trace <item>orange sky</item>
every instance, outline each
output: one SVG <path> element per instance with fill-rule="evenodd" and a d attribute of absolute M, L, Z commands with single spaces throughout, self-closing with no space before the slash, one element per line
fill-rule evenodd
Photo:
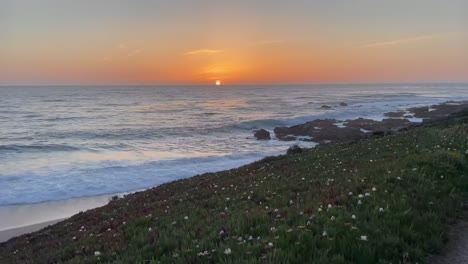
<path fill-rule="evenodd" d="M 220 80 L 225 84 L 327 83 L 358 82 L 421 82 L 468 81 L 468 31 L 468 20 L 461 10 L 467 10 L 467 4 L 462 1 L 394 1 L 385 4 L 362 0 L 349 4 L 332 1 L 300 2 L 287 3 L 283 1 L 240 1 L 236 2 L 210 1 L 179 1 L 174 4 L 155 0 L 153 4 L 120 0 L 116 1 L 63 1 L 45 0 L 40 2 L 28 1 L 0 0 L 0 85 L 19 84 L 208 84 Z"/>

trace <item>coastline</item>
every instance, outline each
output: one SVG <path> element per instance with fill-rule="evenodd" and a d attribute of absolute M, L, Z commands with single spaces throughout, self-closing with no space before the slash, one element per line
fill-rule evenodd
<path fill-rule="evenodd" d="M 441 233 L 446 226 L 439 224 L 455 217 L 459 211 L 461 193 L 449 195 L 463 178 L 464 161 L 467 153 L 466 120 L 468 112 L 464 112 L 446 119 L 415 127 L 384 138 L 371 138 L 351 143 L 328 144 L 324 147 L 301 151 L 297 154 L 275 156 L 235 169 L 200 175 L 167 183 L 111 201 L 108 205 L 81 213 L 41 231 L 18 237 L 0 245 L 0 260 L 51 259 L 58 261 L 76 260 L 107 261 L 117 258 L 125 262 L 140 262 L 157 257 L 165 261 L 180 262 L 187 259 L 196 262 L 206 258 L 217 260 L 246 261 L 253 258 L 257 259 L 286 260 L 293 256 L 300 256 L 303 262 L 310 262 L 312 257 L 318 257 L 324 261 L 337 257 L 355 262 L 364 257 L 370 261 L 383 257 L 389 261 L 398 262 L 403 252 L 389 252 L 387 248 L 410 250 L 402 256 L 410 262 L 420 261 L 426 251 L 442 244 Z M 252 242 L 246 242 L 249 233 L 259 237 Z M 305 247 L 312 254 L 300 254 Z M 295 247 L 285 247 L 296 240 Z M 376 242 L 382 237 L 386 244 Z M 249 245 L 255 246 L 253 256 Z M 260 229 L 248 229 L 253 224 Z M 66 251 L 56 245 L 66 245 Z M 438 173 L 424 173 L 435 169 Z M 414 225 L 422 227 L 413 230 Z"/>
<path fill-rule="evenodd" d="M 76 198 L 66 200 L 50 201 L 36 204 L 14 205 L 0 207 L 0 218 L 2 221 L 0 224 L 0 243 L 6 241 L 11 238 L 39 230 L 45 227 L 49 224 L 53 224 L 72 216 L 79 212 L 101 207 L 107 204 L 112 196 L 117 194 L 108 194 L 96 196 Z M 399 111 L 385 113 L 384 116 L 398 122 L 392 123 L 395 127 L 387 126 L 382 134 L 369 131 L 362 133 L 358 136 L 352 133 L 345 134 L 338 140 L 324 140 L 318 141 L 319 145 L 327 145 L 331 143 L 337 143 L 390 134 L 388 131 L 392 131 L 396 132 L 401 129 L 406 129 L 411 126 L 424 123 L 432 119 L 444 117 L 455 112 L 458 108 L 450 108 L 447 110 L 446 106 L 452 106 L 459 103 L 462 107 L 468 106 L 468 102 L 464 101 L 455 102 L 448 101 L 440 104 L 414 107 Z M 345 127 L 337 126 L 337 124 L 348 123 L 365 119 L 357 118 L 357 119 L 344 121 L 332 119 L 323 120 L 319 119 L 289 127 L 280 127 L 281 131 L 287 130 L 288 132 L 280 132 L 277 140 L 291 140 L 286 137 L 294 137 L 297 142 L 306 141 L 310 141 L 314 142 L 313 139 L 307 139 L 307 132 L 304 132 L 304 128 L 309 129 L 312 123 L 313 128 L 318 129 L 325 135 L 332 135 L 336 129 L 346 131 Z M 406 122 L 404 116 L 412 112 L 413 117 L 421 118 L 422 122 Z M 382 129 L 381 125 L 376 121 L 370 125 Z M 441 106 L 442 110 L 440 114 L 436 109 Z M 144 190 L 148 190 L 156 186 L 145 188 Z M 300 139 L 304 135 L 306 139 Z M 357 127 L 350 127 L 355 130 Z M 360 124 L 366 123 L 361 121 Z M 333 127 L 331 131 L 329 127 Z"/>

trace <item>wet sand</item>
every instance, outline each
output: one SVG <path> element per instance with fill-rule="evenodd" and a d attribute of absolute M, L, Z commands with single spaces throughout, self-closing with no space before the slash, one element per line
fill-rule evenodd
<path fill-rule="evenodd" d="M 65 218 L 63 219 L 59 219 L 45 222 L 27 226 L 0 231 L 0 243 L 8 241 L 11 238 L 25 234 L 37 231 L 50 225 L 52 225 L 65 219 L 67 219 Z"/>
<path fill-rule="evenodd" d="M 67 218 L 81 211 L 84 211 L 105 205 L 109 202 L 109 199 L 114 195 L 102 195 L 102 196 L 78 198 L 74 199 L 57 201 L 52 201 L 35 204 L 6 206 L 0 207 L 0 243 L 19 235 L 36 231 Z"/>

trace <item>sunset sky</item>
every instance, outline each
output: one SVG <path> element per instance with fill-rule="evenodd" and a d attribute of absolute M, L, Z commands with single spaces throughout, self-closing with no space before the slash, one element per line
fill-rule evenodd
<path fill-rule="evenodd" d="M 242 0 L 230 1 L 212 0 L 135 1 L 113 0 L 0 0 L 0 85 L 95 84 L 213 84 L 218 79 L 224 84 L 342 83 L 355 82 L 468 82 L 468 0 L 399 0 L 385 1 L 367 0 L 265 1 Z"/>

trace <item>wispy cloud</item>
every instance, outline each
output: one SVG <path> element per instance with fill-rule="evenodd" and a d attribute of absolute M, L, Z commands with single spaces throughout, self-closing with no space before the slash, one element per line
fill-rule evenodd
<path fill-rule="evenodd" d="M 387 46 L 391 46 L 410 43 L 426 40 L 430 40 L 442 38 L 446 36 L 451 33 L 446 33 L 448 34 L 442 34 L 422 35 L 418 36 L 409 38 L 406 38 L 394 40 L 389 41 L 377 42 L 372 43 L 363 45 L 362 47 L 367 48 L 382 47 Z"/>
<path fill-rule="evenodd" d="M 220 53 L 224 52 L 224 50 L 212 49 L 198 49 L 200 50 L 195 50 L 189 51 L 183 54 L 186 55 L 190 55 L 207 54 L 211 54 Z"/>
<path fill-rule="evenodd" d="M 252 42 L 252 45 L 271 45 L 284 43 L 284 40 L 262 40 L 260 41 Z"/>

